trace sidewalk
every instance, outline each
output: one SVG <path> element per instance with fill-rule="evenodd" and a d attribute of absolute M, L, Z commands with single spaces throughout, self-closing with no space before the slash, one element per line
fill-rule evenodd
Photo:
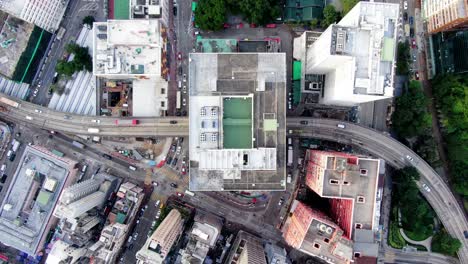
<path fill-rule="evenodd" d="M 422 241 L 417 241 L 413 240 L 408 237 L 407 236 L 402 228 L 399 229 L 400 233 L 406 241 L 412 244 L 417 245 L 421 245 L 425 247 L 430 252 L 431 252 L 431 248 L 432 236 Z"/>

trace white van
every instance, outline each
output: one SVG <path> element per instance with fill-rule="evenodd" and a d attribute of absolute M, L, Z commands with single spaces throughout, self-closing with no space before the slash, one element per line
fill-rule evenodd
<path fill-rule="evenodd" d="M 26 116 L 26 119 L 28 120 L 32 120 L 34 119 L 30 116 Z"/>
<path fill-rule="evenodd" d="M 130 170 L 135 171 L 137 170 L 137 168 L 133 166 L 130 165 L 129 168 Z"/>
<path fill-rule="evenodd" d="M 7 165 L 3 164 L 0 169 L 0 171 L 5 171 L 6 167 L 6 166 Z"/>
<path fill-rule="evenodd" d="M 181 89 L 182 87 L 182 82 L 180 81 L 178 81 L 178 88 Z"/>

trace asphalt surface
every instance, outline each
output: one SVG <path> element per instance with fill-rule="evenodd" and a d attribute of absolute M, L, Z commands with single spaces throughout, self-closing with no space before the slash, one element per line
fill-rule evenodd
<path fill-rule="evenodd" d="M 462 263 L 468 263 L 468 245 L 467 241 L 464 237 L 463 232 L 468 229 L 468 225 L 463 210 L 442 178 L 435 172 L 433 168 L 429 165 L 413 151 L 394 139 L 374 130 L 357 125 L 336 120 L 326 119 L 317 119 L 289 118 L 287 122 L 289 131 L 295 136 L 319 138 L 348 144 L 355 145 L 375 156 L 384 159 L 395 168 L 401 168 L 407 166 L 414 166 L 420 173 L 421 179 L 418 183 L 422 193 L 433 208 L 446 229 L 453 236 L 460 240 L 462 247 L 459 251 L 458 255 Z M 421 186 L 423 183 L 427 184 L 431 190 L 430 192 L 425 191 Z M 299 124 L 303 120 L 308 120 L 308 125 Z M 345 129 L 336 127 L 340 123 L 345 125 Z"/>

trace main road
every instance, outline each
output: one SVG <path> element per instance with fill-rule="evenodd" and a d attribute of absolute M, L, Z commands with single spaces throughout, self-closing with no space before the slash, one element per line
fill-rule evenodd
<path fill-rule="evenodd" d="M 424 183 L 428 185 L 432 191 L 428 192 L 421 188 L 423 194 L 434 209 L 447 230 L 451 235 L 459 239 L 462 243 L 462 247 L 458 253 L 461 263 L 468 263 L 468 245 L 463 232 L 468 229 L 468 225 L 463 211 L 448 187 L 438 174 L 421 158 L 411 150 L 396 140 L 377 131 L 369 128 L 336 120 L 307 118 L 287 118 L 287 127 L 289 136 L 310 137 L 336 141 L 357 146 L 377 157 L 384 159 L 395 168 L 400 168 L 410 165 L 418 169 L 421 176 L 419 187 Z M 89 128 L 98 128 L 100 136 L 188 136 L 188 119 L 177 117 L 152 117 L 136 118 L 141 122 L 135 126 L 119 126 L 115 125 L 116 117 L 99 117 L 76 115 L 56 111 L 0 94 L 2 96 L 19 103 L 18 107 L 1 104 L 6 107 L 5 111 L 0 113 L 2 118 L 16 122 L 28 123 L 43 129 L 60 131 L 65 133 L 78 134 L 93 134 L 88 131 Z M 339 128 L 338 123 L 343 123 L 346 128 Z M 301 124 L 301 121 L 307 121 L 307 124 Z"/>

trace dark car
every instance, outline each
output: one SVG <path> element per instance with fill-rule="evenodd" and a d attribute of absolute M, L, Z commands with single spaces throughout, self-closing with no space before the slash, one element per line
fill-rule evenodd
<path fill-rule="evenodd" d="M 172 166 L 175 166 L 177 164 L 178 160 L 178 158 L 174 158 L 172 162 Z"/>
<path fill-rule="evenodd" d="M 301 123 L 299 124 L 305 125 L 309 124 L 307 123 L 309 122 L 304 120 L 299 122 Z"/>
<path fill-rule="evenodd" d="M 10 161 L 14 161 L 15 157 L 16 157 L 16 153 L 12 153 L 9 158 Z"/>
<path fill-rule="evenodd" d="M 170 165 L 172 161 L 172 157 L 168 157 L 166 160 L 166 162 L 169 166 Z"/>
<path fill-rule="evenodd" d="M 170 124 L 177 124 L 177 121 L 176 120 L 172 120 L 171 119 Z"/>
<path fill-rule="evenodd" d="M 5 174 L 4 173 L 0 180 L 1 183 L 5 183 L 6 179 L 7 179 L 7 175 Z"/>
<path fill-rule="evenodd" d="M 403 17 L 403 18 L 406 22 L 408 18 L 408 16 L 407 12 L 404 12 Z"/>
<path fill-rule="evenodd" d="M 178 74 L 181 75 L 182 75 L 182 68 L 180 65 L 178 68 Z"/>
<path fill-rule="evenodd" d="M 111 156 L 107 154 L 103 154 L 102 156 L 107 159 L 110 160 L 112 160 L 112 156 Z"/>
<path fill-rule="evenodd" d="M 177 16 L 177 7 L 174 6 L 173 8 L 173 12 L 174 16 Z"/>
<path fill-rule="evenodd" d="M 178 187 L 177 184 L 173 183 L 171 183 L 170 186 L 174 188 L 177 188 Z"/>
<path fill-rule="evenodd" d="M 468 239 L 468 231 L 465 230 L 464 233 L 465 238 Z"/>
<path fill-rule="evenodd" d="M 2 191 L 3 187 L 4 186 L 0 186 L 0 193 Z"/>

